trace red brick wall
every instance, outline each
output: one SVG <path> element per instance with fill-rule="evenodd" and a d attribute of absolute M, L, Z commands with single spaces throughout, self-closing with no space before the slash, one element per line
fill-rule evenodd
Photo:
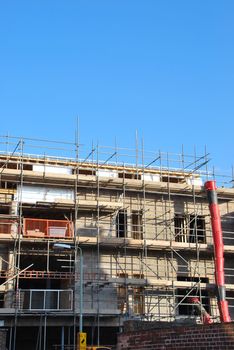
<path fill-rule="evenodd" d="M 225 350 L 234 350 L 234 322 L 232 323 L 207 325 L 181 326 L 166 328 L 129 332 L 123 333 L 118 335 L 118 341 L 117 350 L 179 350 L 183 349 L 206 350 L 216 350 L 220 349 Z"/>

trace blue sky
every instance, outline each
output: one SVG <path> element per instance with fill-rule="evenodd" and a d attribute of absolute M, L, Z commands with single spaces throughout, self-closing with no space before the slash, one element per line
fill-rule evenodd
<path fill-rule="evenodd" d="M 186 152 L 192 152 L 195 145 L 198 153 L 203 153 L 205 144 L 212 157 L 212 161 L 218 169 L 229 170 L 233 164 L 234 88 L 234 4 L 233 0 L 73 0 L 7 0 L 0 3 L 0 99 L 1 135 L 7 134 L 73 141 L 75 132 L 77 115 L 80 119 L 80 141 L 85 144 L 98 143 L 113 145 L 132 147 L 135 143 L 135 130 L 138 130 L 139 141 L 143 138 L 146 149 L 180 152 L 182 143 Z"/>

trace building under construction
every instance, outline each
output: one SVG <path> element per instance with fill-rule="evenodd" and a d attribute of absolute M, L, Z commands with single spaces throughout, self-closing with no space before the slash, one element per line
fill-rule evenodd
<path fill-rule="evenodd" d="M 217 193 L 222 225 L 225 261 L 226 298 L 228 302 L 230 316 L 234 318 L 234 270 L 233 266 L 234 242 L 234 190 L 231 176 L 219 177 L 209 170 L 209 154 L 188 156 L 182 149 L 181 154 L 171 154 L 160 152 L 148 152 L 136 142 L 136 149 L 112 148 L 94 145 L 88 150 L 78 143 L 65 143 L 52 141 L 14 138 L 9 136 L 0 138 L 0 279 L 0 321 L 2 340 L 8 350 L 76 349 L 76 336 L 81 327 L 87 334 L 87 344 L 115 345 L 116 334 L 121 331 L 124 321 L 135 320 L 182 323 L 220 322 L 220 298 L 217 294 L 217 288 L 210 209 L 204 182 L 216 178 L 218 186 Z"/>

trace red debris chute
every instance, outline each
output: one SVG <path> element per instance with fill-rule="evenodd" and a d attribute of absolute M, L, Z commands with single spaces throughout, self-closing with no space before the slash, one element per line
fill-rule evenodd
<path fill-rule="evenodd" d="M 226 300 L 226 294 L 224 278 L 224 249 L 222 232 L 221 223 L 216 190 L 217 189 L 215 181 L 207 181 L 205 184 L 205 188 L 207 192 L 207 195 L 209 203 L 209 208 L 211 217 L 211 221 L 213 238 L 214 247 L 215 263 L 215 277 L 217 289 L 218 299 L 218 304 L 220 315 L 221 322 L 232 322 L 229 313 L 228 307 L 228 303 Z"/>

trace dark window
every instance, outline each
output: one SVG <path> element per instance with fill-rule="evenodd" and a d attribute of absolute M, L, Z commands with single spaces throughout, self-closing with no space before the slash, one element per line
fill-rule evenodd
<path fill-rule="evenodd" d="M 119 211 L 116 218 L 116 236 L 121 238 L 126 237 L 127 229 L 127 212 L 125 211 Z"/>
<path fill-rule="evenodd" d="M 4 308 L 4 292 L 0 292 L 0 308 Z"/>
<path fill-rule="evenodd" d="M 178 183 L 184 182 L 184 179 L 183 178 L 168 176 L 162 176 L 161 179 L 162 182 Z"/>
<path fill-rule="evenodd" d="M 23 169 L 26 170 L 33 170 L 33 166 L 30 164 L 23 164 Z"/>
<path fill-rule="evenodd" d="M 194 243 L 196 242 L 196 235 L 197 237 L 197 242 L 200 243 L 205 243 L 205 219 L 203 216 L 197 215 L 190 215 L 189 234 L 189 242 Z"/>
<path fill-rule="evenodd" d="M 129 179 L 139 179 L 137 180 L 141 179 L 141 175 L 140 174 L 132 173 L 120 172 L 122 173 L 118 173 L 118 177 L 120 178 Z"/>
<path fill-rule="evenodd" d="M 0 164 L 0 168 L 17 169 L 17 163 L 11 163 L 7 161 L 5 162 L 1 162 Z"/>
<path fill-rule="evenodd" d="M 9 209 L 10 211 L 9 205 L 4 203 L 4 204 L 1 203 L 1 199 L 0 201 L 1 204 L 0 209 L 0 214 L 4 214 L 8 215 L 9 213 Z"/>
<path fill-rule="evenodd" d="M 79 174 L 84 175 L 95 175 L 95 171 L 94 170 L 86 169 L 79 169 L 78 172 Z"/>
<path fill-rule="evenodd" d="M 16 189 L 17 187 L 16 183 L 11 182 L 7 182 L 5 181 L 0 183 L 0 187 L 4 189 Z"/>

